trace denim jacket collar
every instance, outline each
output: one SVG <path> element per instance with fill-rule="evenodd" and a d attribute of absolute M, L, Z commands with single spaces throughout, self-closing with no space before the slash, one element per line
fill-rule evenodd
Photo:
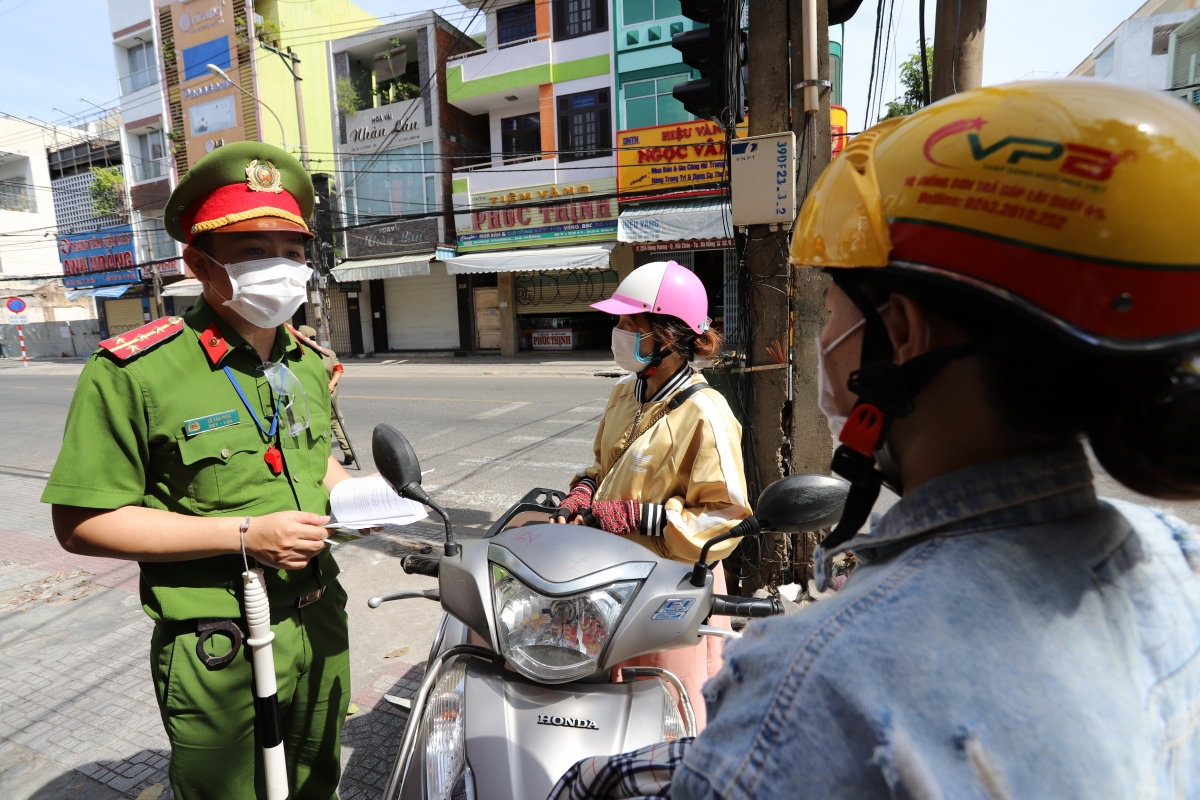
<path fill-rule="evenodd" d="M 902 498 L 869 531 L 861 532 L 833 551 L 817 550 L 816 557 L 819 564 L 842 552 L 909 546 L 921 538 L 964 534 L 1015 526 L 1033 525 L 1088 514 L 1097 508 L 1092 474 L 1082 444 L 1074 443 L 1068 447 L 1031 455 L 978 464 L 932 479 Z"/>

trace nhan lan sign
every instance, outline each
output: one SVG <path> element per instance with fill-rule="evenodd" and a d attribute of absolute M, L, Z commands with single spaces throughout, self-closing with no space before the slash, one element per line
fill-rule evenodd
<path fill-rule="evenodd" d="M 385 150 L 390 150 L 428 138 L 421 122 L 423 117 L 419 98 L 391 104 L 378 108 L 366 109 L 346 118 L 346 141 L 340 148 L 343 154 L 362 154 Z"/>

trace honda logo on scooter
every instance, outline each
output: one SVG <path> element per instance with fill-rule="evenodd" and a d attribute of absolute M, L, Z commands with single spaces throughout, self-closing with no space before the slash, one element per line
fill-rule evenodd
<path fill-rule="evenodd" d="M 538 724 L 598 730 L 598 727 L 595 722 L 591 720 L 549 715 L 538 715 Z"/>

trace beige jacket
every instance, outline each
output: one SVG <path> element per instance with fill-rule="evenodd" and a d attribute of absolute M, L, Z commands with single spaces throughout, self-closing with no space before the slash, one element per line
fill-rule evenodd
<path fill-rule="evenodd" d="M 679 390 L 691 384 L 708 385 L 702 376 L 686 367 L 643 404 L 639 402 L 646 385 L 631 375 L 619 381 L 612 391 L 594 443 L 595 462 L 573 480 L 573 485 L 586 478 L 597 484 L 593 500 L 634 500 L 642 503 L 641 533 L 628 537 L 666 558 L 694 564 L 705 541 L 732 528 L 751 513 L 741 452 L 741 428 L 724 399 L 715 389 L 707 388 L 692 395 L 684 403 L 646 429 L 647 424 L 666 409 L 668 400 Z M 712 548 L 710 559 L 726 558 L 741 540 L 735 539 Z M 639 407 L 643 406 L 637 428 L 645 431 L 621 454 Z"/>

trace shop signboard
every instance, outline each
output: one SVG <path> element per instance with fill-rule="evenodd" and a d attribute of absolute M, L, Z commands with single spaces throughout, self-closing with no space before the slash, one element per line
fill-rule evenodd
<path fill-rule="evenodd" d="M 345 257 L 357 258 L 405 253 L 425 253 L 435 251 L 439 238 L 437 218 L 398 221 L 353 228 L 345 230 Z"/>
<path fill-rule="evenodd" d="M 700 239 L 676 241 L 641 243 L 632 244 L 633 253 L 656 252 L 667 253 L 685 251 L 732 248 L 736 246 L 734 238 L 717 238 L 713 239 Z"/>
<path fill-rule="evenodd" d="M 191 1 L 187 2 L 172 2 L 171 9 L 174 27 L 174 55 L 177 60 L 176 69 L 179 76 L 179 95 L 183 113 L 183 132 L 188 163 L 193 164 L 209 152 L 227 142 L 245 140 L 245 135 L 241 93 L 237 85 L 241 79 L 232 7 L 227 3 Z M 221 68 L 231 80 L 226 80 L 208 71 L 209 63 Z"/>
<path fill-rule="evenodd" d="M 423 127 L 422 99 L 416 98 L 358 112 L 346 118 L 346 139 L 341 148 L 343 154 L 366 154 L 393 149 L 431 138 L 432 131 Z"/>
<path fill-rule="evenodd" d="M 830 109 L 831 143 L 832 147 L 832 156 L 836 157 L 844 148 L 848 141 L 848 114 L 846 108 L 831 104 Z"/>
<path fill-rule="evenodd" d="M 689 197 L 716 194 L 724 192 L 723 183 L 727 180 L 726 160 L 726 135 L 719 125 L 702 120 L 648 127 L 618 132 L 618 195 L 622 203 L 650 198 L 656 195 L 669 194 L 673 197 Z"/>
<path fill-rule="evenodd" d="M 122 225 L 85 233 L 59 236 L 58 247 L 64 274 L 64 287 L 75 288 L 125 284 L 140 282 L 139 271 L 136 265 L 135 243 L 131 225 Z"/>
<path fill-rule="evenodd" d="M 487 192 L 470 195 L 470 212 L 456 215 L 458 253 L 519 247 L 611 241 L 616 238 L 617 223 L 616 180 L 611 177 L 581 183 L 540 185 L 501 192 Z"/>

